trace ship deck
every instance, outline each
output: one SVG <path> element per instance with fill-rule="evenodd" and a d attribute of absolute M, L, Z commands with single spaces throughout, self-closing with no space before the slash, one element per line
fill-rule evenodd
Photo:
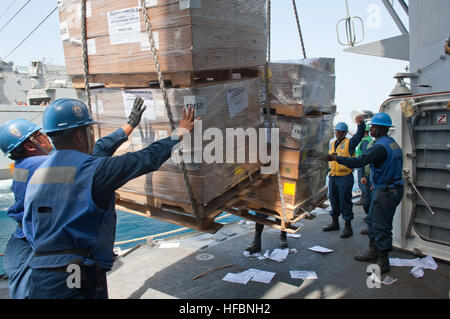
<path fill-rule="evenodd" d="M 227 225 L 214 235 L 197 232 L 169 239 L 164 239 L 164 243 L 179 242 L 181 246 L 173 248 L 161 248 L 156 245 L 142 245 L 117 259 L 112 270 L 108 274 L 108 285 L 109 297 L 113 299 L 302 299 L 334 299 L 338 298 L 353 299 L 448 299 L 450 264 L 436 260 L 438 267 L 435 271 L 427 270 L 422 278 L 415 278 L 409 272 L 411 267 L 391 267 L 391 271 L 386 275 L 398 280 L 390 285 L 381 285 L 381 288 L 368 288 L 366 270 L 368 263 L 353 262 L 353 256 L 367 249 L 367 237 L 360 234 L 360 230 L 365 226 L 361 206 L 354 206 L 355 216 L 353 223 L 354 236 L 346 239 L 339 238 L 339 232 L 324 232 L 320 229 L 331 220 L 327 214 L 320 214 L 313 220 L 304 220 L 300 222 L 305 226 L 299 231 L 301 238 L 288 237 L 289 248 L 295 248 L 298 252 L 289 254 L 283 262 L 277 262 L 269 259 L 261 260 L 247 258 L 243 254 L 245 248 L 253 238 L 254 224 L 241 224 L 235 223 Z M 277 273 L 268 284 L 250 281 L 246 285 L 227 282 L 221 279 L 228 273 L 240 273 L 251 268 Z M 271 251 L 279 246 L 279 232 L 265 227 L 262 238 L 263 252 L 268 249 Z M 291 279 L 290 270 L 303 270 L 316 271 L 318 280 Z M 307 249 L 316 245 L 335 250 L 327 254 L 318 253 Z M 406 258 L 415 258 L 410 254 L 395 249 L 389 257 Z M 0 298 L 8 298 L 7 281 L 0 281 Z M 212 271 L 195 280 L 193 278 L 207 271 L 226 265 L 235 265 L 228 268 Z"/>

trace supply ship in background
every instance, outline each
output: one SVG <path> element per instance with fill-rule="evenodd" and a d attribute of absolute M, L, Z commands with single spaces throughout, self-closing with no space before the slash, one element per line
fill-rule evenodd
<path fill-rule="evenodd" d="M 148 209 L 139 202 L 139 196 L 119 195 L 118 208 L 152 218 L 157 218 L 203 231 L 157 241 L 151 236 L 129 241 L 140 243 L 130 250 L 121 252 L 108 276 L 109 294 L 111 298 L 382 298 L 448 298 L 449 265 L 441 261 L 450 261 L 450 206 L 446 197 L 450 188 L 449 136 L 450 94 L 450 19 L 450 2 L 443 0 L 422 1 L 418 0 L 396 0 L 409 18 L 409 29 L 404 26 L 390 0 L 380 0 L 401 32 L 400 36 L 369 43 L 357 45 L 355 24 L 356 18 L 349 15 L 344 21 L 347 41 L 338 41 L 348 46 L 345 52 L 409 61 L 409 71 L 396 74 L 397 84 L 391 93 L 386 92 L 387 99 L 379 108 L 390 115 L 395 126 L 390 133 L 404 150 L 405 194 L 394 218 L 393 233 L 394 257 L 409 258 L 411 252 L 418 256 L 430 255 L 439 260 L 439 269 L 434 272 L 425 272 L 426 280 L 418 281 L 402 268 L 393 267 L 389 275 L 400 282 L 378 289 L 367 289 L 366 265 L 354 262 L 352 256 L 366 249 L 366 239 L 343 241 L 335 234 L 323 233 L 320 227 L 327 222 L 327 210 L 319 207 L 323 202 L 315 198 L 314 205 L 302 206 L 303 216 L 296 219 L 296 212 L 287 218 L 294 231 L 301 233 L 301 239 L 290 239 L 289 248 L 296 248 L 283 263 L 245 258 L 242 254 L 252 235 L 254 225 L 248 221 L 261 221 L 246 214 L 239 213 L 248 222 L 214 226 L 203 229 L 193 222 L 188 200 L 182 206 L 186 211 L 172 220 L 163 214 L 172 211 L 179 211 L 179 207 L 165 200 L 153 201 Z M 239 69 L 264 58 L 263 44 L 251 38 L 261 30 L 240 29 L 243 41 L 239 47 L 228 37 L 223 38 L 213 37 L 221 46 L 224 39 L 231 46 L 226 54 L 203 52 L 203 59 L 197 59 L 191 45 L 185 48 L 190 54 L 188 59 L 169 55 L 174 48 L 164 44 L 165 38 L 176 29 L 181 20 L 158 19 L 157 12 L 168 13 L 172 7 L 178 10 L 189 10 L 195 18 L 195 10 L 201 8 L 202 1 L 147 0 L 150 13 L 155 5 L 153 20 L 162 28 L 166 22 L 170 24 L 169 33 L 159 32 L 155 40 L 162 52 L 162 67 L 170 71 L 178 63 L 207 71 L 208 65 L 199 62 L 206 61 L 219 64 L 240 49 L 245 58 L 236 62 Z M 116 44 L 127 45 L 127 49 L 119 52 L 108 50 L 108 29 L 100 27 L 107 21 L 92 20 L 92 15 L 106 16 L 106 11 L 116 12 L 122 10 L 133 16 L 140 9 L 128 10 L 119 2 L 100 15 L 93 0 L 87 6 L 87 20 L 96 31 L 87 38 L 92 71 L 109 68 L 107 63 L 113 63 L 118 75 L 129 62 L 151 57 L 148 44 L 141 37 L 135 48 L 116 32 L 113 38 Z M 104 91 L 119 90 L 119 103 L 123 94 L 120 90 L 131 79 L 128 89 L 143 88 L 142 83 L 151 84 L 148 78 L 120 76 L 110 77 L 95 73 L 89 77 L 97 88 L 100 82 L 104 86 L 93 95 L 93 109 L 97 116 L 102 113 L 116 101 L 113 95 L 109 96 Z M 78 89 L 84 89 L 82 75 L 73 69 L 83 70 L 80 40 L 70 41 L 73 31 L 81 33 L 80 25 L 67 23 L 61 26 L 67 61 L 71 61 L 73 86 Z M 277 273 L 269 285 L 251 283 L 239 287 L 221 280 L 228 272 L 239 273 L 249 268 L 258 268 Z M 39 104 L 64 96 L 84 98 L 84 92 L 73 88 L 70 84 L 62 90 L 45 90 L 35 87 L 29 90 L 29 95 L 18 94 L 7 101 L 12 101 L 18 98 Z M 289 277 L 289 271 L 296 270 L 315 270 L 320 280 L 306 281 L 301 286 Z M 205 50 L 205 43 L 199 40 L 209 39 L 204 27 L 208 19 L 200 19 L 191 26 L 204 36 L 196 41 L 188 37 L 183 37 L 184 42 L 191 40 Z M 263 234 L 263 248 L 277 248 L 279 234 L 268 231 Z M 192 77 L 169 77 L 169 81 L 179 84 L 178 88 L 187 90 L 195 84 Z M 28 106 L 22 116 L 37 121 L 45 106 Z M 2 122 L 16 116 L 21 106 L 1 108 Z M 187 93 L 193 97 L 191 104 L 205 102 L 195 95 L 203 96 L 209 94 L 203 86 Z M 323 255 L 306 250 L 316 244 L 335 250 L 331 254 Z M 302 113 L 290 102 L 290 116 L 312 117 L 317 118 L 317 113 Z M 243 202 L 236 201 L 226 207 L 217 204 L 215 208 L 238 215 L 235 208 Z M 167 136 L 168 128 L 164 124 L 152 131 L 153 138 Z M 313 102 L 311 111 L 320 113 L 320 117 L 335 113 L 334 108 L 316 110 Z M 109 22 L 114 21 L 118 32 L 121 22 L 117 14 L 108 15 Z M 69 22 L 75 22 L 78 11 L 62 11 L 60 17 L 69 12 Z M 354 222 L 355 236 L 365 225 L 357 217 Z M 284 191 L 295 203 L 297 193 L 285 187 Z M 289 178 L 298 178 L 288 165 L 282 174 L 289 174 Z M 266 226 L 286 230 L 270 218 Z M 223 81 L 236 81 L 232 73 L 223 75 Z M 320 72 L 335 71 L 316 62 Z M 162 113 L 160 105 L 156 105 L 153 121 Z M 121 111 L 120 116 L 110 111 L 106 116 L 121 118 L 125 113 Z M 144 135 L 140 133 L 133 137 L 142 143 Z M 209 15 L 220 16 L 223 12 L 211 10 Z M 259 192 L 257 188 L 244 196 L 250 197 Z M 18 73 L 10 70 L 17 81 L 22 76 Z M 299 136 L 306 133 L 296 129 L 293 123 L 295 134 Z M 190 30 L 183 26 L 180 31 L 190 35 Z M 273 211 L 281 211 L 280 205 L 273 204 Z M 295 145 L 294 134 L 286 141 Z M 355 216 L 361 215 L 361 208 L 355 208 Z M 153 62 L 139 67 L 154 68 Z M 305 216 L 316 217 L 313 221 L 303 220 Z M 62 8 L 69 3 L 78 1 L 61 1 Z M 138 47 L 141 55 L 131 54 Z M 132 140 L 128 148 L 136 147 L 136 143 Z M 291 85 L 291 95 L 295 95 L 295 88 Z M 171 99 L 178 100 L 175 90 Z M 263 192 L 261 198 L 272 196 Z M 277 194 L 278 188 L 274 187 L 271 192 Z M 243 196 L 239 189 L 234 195 Z M 286 217 L 272 213 L 272 217 Z M 310 171 L 324 168 L 320 165 Z M 259 211 L 271 214 L 269 209 Z M 323 190 L 315 188 L 317 195 Z M 182 21 L 189 25 L 193 20 Z M 173 248 L 162 249 L 167 244 Z M 211 73 L 202 74 L 206 79 Z M 319 173 L 321 183 L 324 177 Z M 250 75 L 245 71 L 241 76 Z M 9 167 L 5 167 L 5 177 Z M 150 191 L 146 185 L 144 192 Z M 20 91 L 15 84 L 14 90 Z"/>

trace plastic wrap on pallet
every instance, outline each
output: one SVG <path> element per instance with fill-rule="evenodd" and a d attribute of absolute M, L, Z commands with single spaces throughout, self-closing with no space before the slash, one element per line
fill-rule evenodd
<path fill-rule="evenodd" d="M 266 43 L 265 36 L 265 0 L 147 0 L 146 4 L 151 22 L 162 71 L 171 72 L 190 71 L 257 66 L 265 62 Z M 140 0 L 88 0 L 86 4 L 86 24 L 90 74 L 142 73 L 155 71 Z M 68 74 L 72 75 L 83 74 L 83 65 L 81 39 L 81 0 L 65 0 L 59 2 L 60 28 Z"/>
<path fill-rule="evenodd" d="M 313 117 L 307 116 L 300 118 L 295 118 L 280 116 L 272 116 L 273 123 L 279 130 L 279 166 L 284 197 L 288 208 L 292 209 L 298 204 L 310 197 L 316 194 L 325 187 L 328 170 L 328 162 L 324 159 L 324 155 L 328 153 L 329 142 L 333 137 L 332 126 L 335 114 L 331 113 Z M 281 211 L 280 197 L 277 178 L 275 174 L 266 180 L 264 187 L 252 190 L 248 193 L 247 198 L 256 202 L 264 207 Z"/>
<path fill-rule="evenodd" d="M 226 129 L 243 129 L 235 131 L 238 138 L 243 138 L 247 129 L 263 127 L 259 111 L 258 90 L 261 84 L 260 78 L 255 78 L 199 87 L 187 88 L 167 88 L 168 97 L 174 120 L 178 126 L 184 106 L 193 105 L 196 110 L 196 117 L 200 118 L 193 130 L 191 147 L 183 150 L 184 154 L 193 154 L 197 150 L 207 152 L 209 143 L 218 138 L 216 135 L 207 137 L 208 129 L 217 129 L 213 134 L 222 134 L 224 142 L 226 142 Z M 122 89 L 102 88 L 100 89 L 91 89 L 91 100 L 94 118 L 101 123 L 96 130 L 97 136 L 105 136 L 123 125 L 126 121 L 135 97 L 139 96 L 143 98 L 147 107 L 140 124 L 133 132 L 129 140 L 120 147 L 115 155 L 119 155 L 130 151 L 137 151 L 157 140 L 172 135 L 160 89 Z M 200 158 L 200 163 L 186 163 L 195 198 L 201 203 L 206 203 L 241 181 L 261 167 L 259 163 L 250 158 L 249 153 L 255 153 L 247 142 L 242 146 L 236 139 L 233 148 L 223 147 L 222 164 L 219 160 L 208 164 L 205 156 Z M 170 159 L 157 171 L 135 179 L 123 186 L 121 190 L 137 195 L 143 195 L 181 203 L 189 203 L 181 169 Z M 237 156 L 243 154 L 247 155 L 242 164 Z M 233 162 L 225 159 L 234 154 L 236 155 Z M 211 149 L 208 154 L 217 155 Z"/>
<path fill-rule="evenodd" d="M 316 58 L 314 59 L 306 59 L 286 61 L 270 63 L 271 74 L 270 83 L 270 92 L 271 90 L 270 104 L 274 106 L 281 106 L 289 110 L 295 114 L 300 105 L 302 106 L 302 114 L 307 114 L 313 111 L 318 111 L 327 113 L 331 113 L 335 112 L 334 100 L 335 96 L 335 85 L 334 62 L 334 58 Z"/>

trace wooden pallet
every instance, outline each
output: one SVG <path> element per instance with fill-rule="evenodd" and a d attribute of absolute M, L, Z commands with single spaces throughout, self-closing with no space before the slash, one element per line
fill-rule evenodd
<path fill-rule="evenodd" d="M 294 117 L 298 118 L 303 116 L 303 106 L 302 104 L 288 105 L 275 104 L 271 104 L 270 106 L 270 110 L 271 114 L 280 115 L 288 117 Z"/>
<path fill-rule="evenodd" d="M 258 77 L 260 72 L 258 68 L 244 68 L 240 69 L 230 69 L 214 70 L 187 72 L 179 72 L 163 73 L 165 84 L 169 87 L 179 88 L 194 87 L 199 87 L 227 81 Z M 159 87 L 158 78 L 158 73 L 137 73 L 133 74 L 97 74 L 89 76 L 89 82 L 97 87 L 118 88 L 138 88 Z M 85 89 L 84 78 L 82 75 L 76 75 L 72 77 L 72 82 L 75 89 Z"/>
<path fill-rule="evenodd" d="M 223 225 L 214 223 L 214 219 L 223 212 L 222 207 L 236 200 L 242 192 L 254 183 L 258 184 L 261 176 L 259 168 L 257 170 L 219 196 L 207 203 L 197 205 L 199 215 L 195 216 L 190 203 L 174 201 L 160 198 L 156 198 L 143 194 L 130 193 L 129 191 L 120 190 L 116 191 L 116 208 L 125 211 L 137 214 L 142 216 L 159 219 L 164 221 L 202 231 L 214 233 Z"/>

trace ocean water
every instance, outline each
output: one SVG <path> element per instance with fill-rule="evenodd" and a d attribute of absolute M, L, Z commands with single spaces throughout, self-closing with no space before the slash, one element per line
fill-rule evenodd
<path fill-rule="evenodd" d="M 178 229 L 185 228 L 180 226 L 158 220 L 120 211 L 117 211 L 117 219 L 116 236 L 115 241 L 118 242 L 129 240 L 162 233 Z M 16 223 L 6 214 L 7 209 L 14 201 L 13 194 L 6 190 L 7 186 L 0 183 L 0 253 L 4 252 L 7 243 L 16 227 Z M 241 218 L 234 216 L 230 216 L 221 219 L 217 222 L 224 224 L 240 220 Z M 141 241 L 118 245 L 122 250 L 131 248 L 139 244 L 145 243 L 145 240 Z M 4 274 L 3 257 L 0 257 L 0 274 Z M 177 235 L 194 231 L 189 229 L 175 233 Z M 157 239 L 176 235 L 173 234 L 154 238 Z M 218 217 L 224 216 L 226 214 L 223 214 Z"/>

